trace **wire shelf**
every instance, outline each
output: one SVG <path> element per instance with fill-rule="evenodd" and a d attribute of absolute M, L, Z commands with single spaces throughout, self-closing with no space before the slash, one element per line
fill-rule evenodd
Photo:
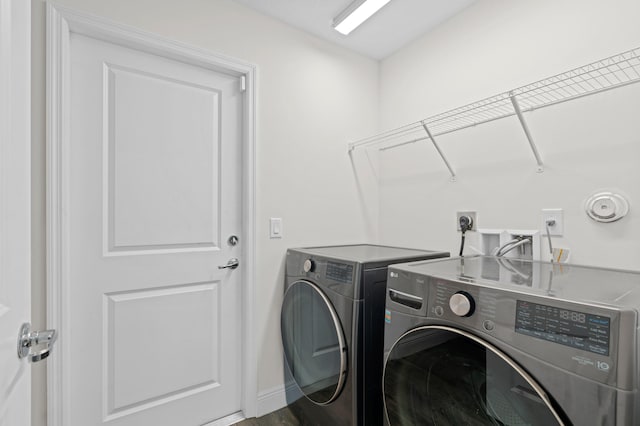
<path fill-rule="evenodd" d="M 527 112 L 631 84 L 640 81 L 640 47 L 632 50 L 574 69 L 567 72 L 478 101 L 386 132 L 349 143 L 349 150 L 364 146 L 373 145 L 396 141 L 395 144 L 384 146 L 381 150 L 389 149 L 430 138 L 435 144 L 435 137 L 517 114 L 535 151 L 533 144 L 519 109 L 523 112 Z M 543 165 L 538 161 L 540 167 Z"/>

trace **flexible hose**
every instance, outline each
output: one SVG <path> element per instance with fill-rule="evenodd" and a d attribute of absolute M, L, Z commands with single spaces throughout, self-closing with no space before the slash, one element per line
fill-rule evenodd
<path fill-rule="evenodd" d="M 491 254 L 494 256 L 500 256 L 500 251 L 509 246 L 522 240 L 518 238 L 511 240 L 499 247 L 497 247 L 493 249 Z"/>
<path fill-rule="evenodd" d="M 504 246 L 500 251 L 499 249 L 497 257 L 498 256 L 499 257 L 503 256 L 514 249 L 528 243 L 531 243 L 531 239 L 525 238 L 513 244 L 508 247 L 504 248 Z"/>

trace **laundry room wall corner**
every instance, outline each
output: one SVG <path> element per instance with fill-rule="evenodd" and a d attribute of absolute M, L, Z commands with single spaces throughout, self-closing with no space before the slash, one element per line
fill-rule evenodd
<path fill-rule="evenodd" d="M 640 152 L 637 112 L 640 108 L 640 84 L 636 83 L 602 93 L 523 113 L 543 160 L 544 172 L 537 173 L 536 162 L 517 118 L 513 116 L 435 137 L 456 172 L 457 182 L 451 182 L 449 173 L 429 140 L 386 150 L 380 154 L 380 244 L 416 246 L 420 241 L 428 241 L 431 246 L 456 252 L 460 245 L 460 233 L 456 231 L 455 212 L 472 210 L 478 212 L 478 227 L 488 229 L 534 229 L 543 234 L 541 209 L 560 208 L 564 210 L 564 236 L 552 238 L 554 246 L 570 248 L 572 263 L 640 270 L 640 228 L 636 226 L 640 196 L 640 168 L 636 165 Z M 516 2 L 500 0 L 491 2 L 479 1 L 381 62 L 381 130 L 391 129 L 448 111 L 640 47 L 640 28 L 635 20 L 640 14 L 640 3 L 633 1 L 602 2 L 595 0 Z M 616 190 L 630 198 L 631 208 L 629 215 L 614 223 L 598 223 L 588 218 L 584 208 L 585 200 L 599 190 Z M 469 232 L 465 252 L 473 255 L 477 242 L 475 232 Z M 540 258 L 549 259 L 547 240 L 542 238 Z"/>

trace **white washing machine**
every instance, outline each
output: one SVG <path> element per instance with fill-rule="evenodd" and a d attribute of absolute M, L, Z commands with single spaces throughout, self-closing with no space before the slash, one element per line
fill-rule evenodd
<path fill-rule="evenodd" d="M 640 425 L 638 311 L 640 307 L 640 273 L 606 269 L 480 256 L 393 265 L 389 268 L 386 302 L 384 389 L 385 419 L 389 425 Z"/>

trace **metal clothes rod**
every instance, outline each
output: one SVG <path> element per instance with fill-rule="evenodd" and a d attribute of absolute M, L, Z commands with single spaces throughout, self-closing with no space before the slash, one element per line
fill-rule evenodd
<path fill-rule="evenodd" d="M 387 150 L 406 145 L 418 142 L 424 140 L 429 139 L 429 136 L 425 136 L 423 137 L 422 137 L 403 142 L 392 145 L 379 148 L 379 151 L 383 151 Z"/>

